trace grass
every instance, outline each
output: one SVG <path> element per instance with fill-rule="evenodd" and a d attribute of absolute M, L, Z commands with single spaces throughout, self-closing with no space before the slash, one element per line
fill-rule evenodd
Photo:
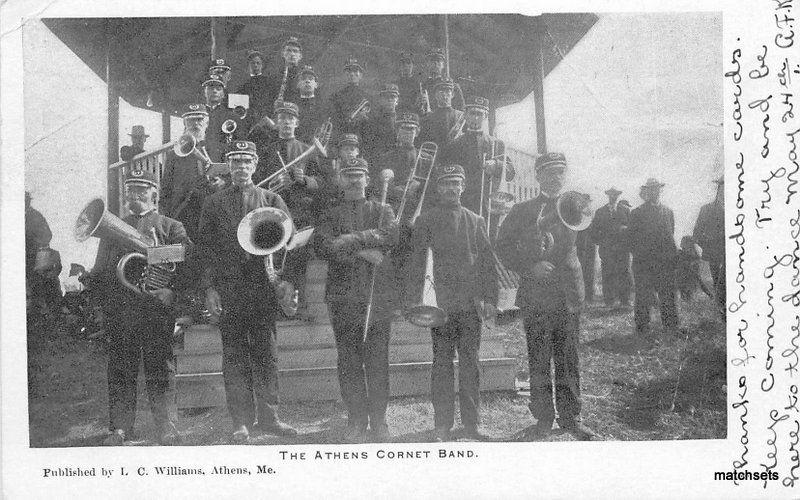
<path fill-rule="evenodd" d="M 712 301 L 698 294 L 692 303 L 682 303 L 680 316 L 685 332 L 678 336 L 662 331 L 656 314 L 653 338 L 644 339 L 633 334 L 632 312 L 591 304 L 583 312 L 579 347 L 583 422 L 607 440 L 659 440 L 724 438 L 726 434 L 726 361 L 724 324 L 716 318 Z M 107 402 L 105 349 L 102 342 L 91 341 L 68 334 L 61 325 L 51 329 L 32 327 L 29 351 L 29 394 L 30 442 L 32 447 L 95 446 L 101 443 L 107 432 Z M 524 332 L 518 322 L 501 328 L 508 355 L 517 358 L 520 375 L 520 392 L 483 393 L 481 403 L 482 430 L 490 441 L 507 441 L 533 422 L 527 407 L 527 356 Z M 253 444 L 338 443 L 345 424 L 344 409 L 340 402 L 283 403 L 279 410 L 281 417 L 301 432 L 296 440 L 259 435 L 251 440 Z M 428 397 L 408 397 L 391 400 L 387 420 L 395 442 L 421 442 L 430 440 L 433 426 L 433 410 Z M 228 444 L 230 421 L 223 407 L 179 415 L 178 426 L 186 445 Z M 154 432 L 141 383 L 136 431 L 145 438 L 137 444 L 155 444 L 148 437 Z M 573 439 L 569 434 L 556 432 L 546 439 L 556 441 Z"/>

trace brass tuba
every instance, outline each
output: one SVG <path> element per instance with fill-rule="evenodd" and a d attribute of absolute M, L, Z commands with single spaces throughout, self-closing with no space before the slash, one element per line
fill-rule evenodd
<path fill-rule="evenodd" d="M 158 244 L 154 230 L 151 238 L 144 235 L 115 215 L 106 209 L 104 201 L 100 198 L 94 198 L 80 213 L 74 226 L 74 237 L 79 242 L 84 242 L 90 237 L 104 238 L 115 242 L 123 247 L 132 251 L 121 258 L 117 265 L 116 276 L 124 286 L 138 294 L 148 293 L 157 289 L 170 287 L 174 278 L 175 264 L 149 264 L 146 256 L 148 249 Z"/>
<path fill-rule="evenodd" d="M 240 245 L 246 252 L 258 256 L 264 256 L 265 269 L 269 283 L 275 290 L 279 297 L 280 306 L 286 316 L 291 317 L 295 315 L 298 305 L 298 291 L 287 282 L 278 278 L 278 273 L 274 266 L 273 254 L 286 247 L 294 235 L 294 224 L 287 213 L 274 207 L 262 207 L 249 212 L 240 222 L 237 229 L 237 238 Z"/>

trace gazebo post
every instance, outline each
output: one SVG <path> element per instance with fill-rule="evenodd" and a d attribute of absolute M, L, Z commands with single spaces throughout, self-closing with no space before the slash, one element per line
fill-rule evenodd
<path fill-rule="evenodd" d="M 114 41 L 113 20 L 109 19 L 106 23 L 106 76 L 108 105 L 107 118 L 107 143 L 108 147 L 107 156 L 108 166 L 119 161 L 119 93 L 117 83 L 117 76 L 116 45 Z M 107 170 L 107 198 L 108 208 L 112 213 L 119 214 L 119 179 L 117 170 L 112 171 Z"/>
<path fill-rule="evenodd" d="M 537 138 L 537 151 L 541 154 L 547 152 L 544 107 L 544 94 L 543 90 L 544 76 L 543 43 L 544 45 L 544 26 L 541 15 L 537 19 L 537 24 L 535 32 L 536 42 L 532 62 L 533 66 L 532 71 L 534 102 L 535 118 Z"/>
<path fill-rule="evenodd" d="M 171 116 L 165 104 L 165 106 L 161 113 L 162 123 L 162 144 L 168 144 L 171 140 Z"/>

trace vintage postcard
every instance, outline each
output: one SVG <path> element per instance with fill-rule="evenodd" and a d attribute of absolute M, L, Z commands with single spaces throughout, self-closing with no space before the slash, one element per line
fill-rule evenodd
<path fill-rule="evenodd" d="M 668 2 L 586 1 L 524 3 L 291 4 L 184 2 L 94 3 L 10 0 L 1 4 L 2 283 L 2 489 L 4 497 L 302 497 L 789 498 L 800 475 L 798 372 L 800 337 L 800 214 L 797 98 L 800 79 L 797 0 Z"/>

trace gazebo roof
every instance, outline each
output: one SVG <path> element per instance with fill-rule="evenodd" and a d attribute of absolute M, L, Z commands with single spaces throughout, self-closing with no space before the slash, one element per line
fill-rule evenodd
<path fill-rule="evenodd" d="M 344 84 L 343 63 L 351 55 L 367 67 L 363 84 L 368 91 L 376 91 L 380 83 L 393 80 L 396 70 L 395 58 L 402 51 L 413 52 L 418 71 L 428 48 L 444 46 L 444 15 L 359 16 L 302 16 L 190 18 L 44 18 L 45 25 L 102 78 L 106 80 L 106 46 L 110 45 L 119 64 L 114 72 L 119 95 L 136 107 L 164 109 L 174 114 L 182 104 L 199 99 L 201 82 L 211 58 L 211 32 L 213 23 L 217 57 L 224 57 L 233 70 L 230 88 L 236 88 L 246 77 L 246 55 L 248 50 L 257 49 L 264 53 L 268 69 L 282 64 L 278 55 L 283 43 L 290 36 L 299 37 L 303 47 L 303 63 L 314 66 L 321 83 L 320 94 L 324 96 Z M 494 105 L 507 105 L 525 98 L 532 91 L 538 31 L 544 33 L 543 71 L 548 74 L 597 21 L 597 15 L 588 14 L 549 14 L 533 17 L 516 14 L 461 14 L 448 16 L 450 72 L 467 94 L 481 94 L 491 99 Z"/>

